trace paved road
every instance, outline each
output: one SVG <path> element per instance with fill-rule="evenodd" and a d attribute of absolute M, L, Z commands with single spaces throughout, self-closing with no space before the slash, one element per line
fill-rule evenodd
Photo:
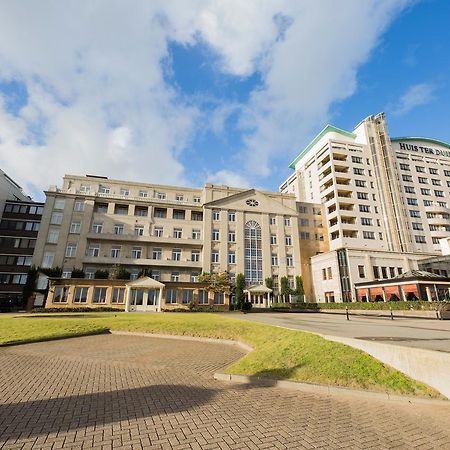
<path fill-rule="evenodd" d="M 314 313 L 253 313 L 234 317 L 253 321 L 262 322 L 294 329 L 299 329 L 332 336 L 340 336 L 391 343 L 398 345 L 450 352 L 450 320 L 444 321 L 425 319 L 396 318 L 392 321 L 388 318 L 373 318 L 362 316 L 350 316 L 350 321 L 346 320 L 345 315 L 341 315 Z"/>
<path fill-rule="evenodd" d="M 225 345 L 131 336 L 103 335 L 4 348 L 0 348 L 1 383 L 0 388 L 0 449 L 55 449 L 59 448 L 86 449 L 310 449 L 450 449 L 450 406 L 390 402 L 360 397 L 310 394 L 275 388 L 232 384 L 213 380 L 213 373 L 243 355 L 239 348 Z"/>

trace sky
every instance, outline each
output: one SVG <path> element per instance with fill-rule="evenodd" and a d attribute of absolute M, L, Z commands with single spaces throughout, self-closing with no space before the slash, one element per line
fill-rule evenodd
<path fill-rule="evenodd" d="M 95 174 L 123 180 L 202 187 L 206 182 L 276 191 L 290 172 L 289 163 L 327 123 L 350 130 L 369 115 L 385 111 L 391 136 L 424 136 L 450 142 L 450 2 L 446 0 L 265 0 L 151 0 L 95 0 L 90 2 L 45 0 L 0 0 L 0 167 L 38 201 L 44 198 L 43 190 L 62 183 L 63 174 Z"/>

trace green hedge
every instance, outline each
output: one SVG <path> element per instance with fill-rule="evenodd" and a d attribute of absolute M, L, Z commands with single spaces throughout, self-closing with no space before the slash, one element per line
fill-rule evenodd
<path fill-rule="evenodd" d="M 31 313 L 57 313 L 90 312 L 124 312 L 123 309 L 108 307 L 98 307 L 94 308 L 88 307 L 80 307 L 76 308 L 34 308 Z"/>
<path fill-rule="evenodd" d="M 360 302 L 338 303 L 274 303 L 271 307 L 278 310 L 317 310 L 319 311 L 323 309 L 343 309 L 347 308 L 350 310 L 390 310 L 392 307 L 392 310 L 436 310 L 436 308 L 440 309 L 443 307 L 450 307 L 450 302 L 411 301 L 405 302 L 397 301 L 399 302 Z"/>

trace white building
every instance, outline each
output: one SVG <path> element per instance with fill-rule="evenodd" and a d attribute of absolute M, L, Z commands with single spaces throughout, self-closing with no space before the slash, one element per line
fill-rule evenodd
<path fill-rule="evenodd" d="M 355 300 L 353 283 L 367 280 L 390 278 L 406 271 L 417 269 L 419 260 L 440 254 L 440 240 L 450 234 L 450 145 L 434 139 L 414 137 L 390 138 L 384 114 L 382 113 L 364 120 L 351 132 L 327 125 L 297 157 L 289 166 L 295 171 L 280 187 L 281 193 L 294 193 L 298 201 L 322 203 L 330 241 L 330 252 L 315 256 L 311 260 L 314 287 L 318 301 L 333 300 Z"/>

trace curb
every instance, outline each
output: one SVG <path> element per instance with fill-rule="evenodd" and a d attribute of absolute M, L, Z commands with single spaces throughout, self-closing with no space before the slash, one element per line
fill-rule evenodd
<path fill-rule="evenodd" d="M 418 397 L 412 397 L 397 395 L 392 395 L 386 392 L 382 392 L 359 390 L 349 388 L 323 385 L 285 380 L 279 380 L 249 376 L 220 373 L 214 373 L 214 380 L 243 384 L 247 384 L 251 386 L 266 387 L 273 387 L 283 389 L 288 389 L 307 393 L 340 396 L 345 395 L 359 398 L 364 397 L 368 399 L 400 402 L 412 404 L 425 403 L 430 405 L 434 404 L 442 406 L 450 406 L 450 402 L 446 400 L 430 399 Z"/>

